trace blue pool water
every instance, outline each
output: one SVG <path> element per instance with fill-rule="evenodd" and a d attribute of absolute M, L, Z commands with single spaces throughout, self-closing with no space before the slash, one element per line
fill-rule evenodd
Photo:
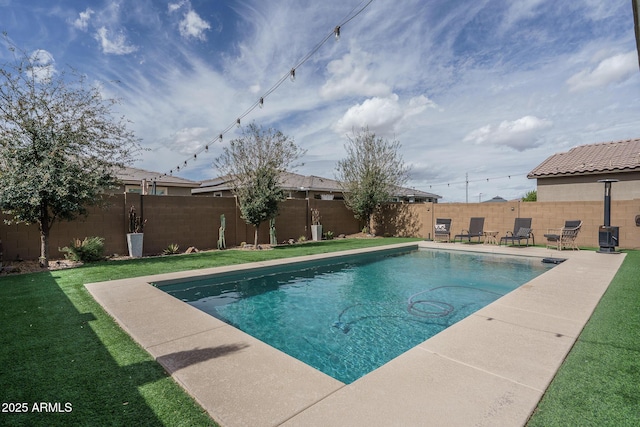
<path fill-rule="evenodd" d="M 550 265 L 541 263 L 540 259 L 429 250 L 389 251 L 384 255 L 352 256 L 299 265 L 220 275 L 211 278 L 157 286 L 168 293 L 345 383 L 350 383 L 375 369 L 549 269 Z"/>

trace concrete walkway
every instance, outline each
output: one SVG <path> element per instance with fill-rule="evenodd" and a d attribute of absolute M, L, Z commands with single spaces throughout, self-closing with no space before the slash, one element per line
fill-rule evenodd
<path fill-rule="evenodd" d="M 474 251 L 540 257 L 563 257 L 566 261 L 507 295 L 351 384 L 346 385 L 151 286 L 151 282 L 206 276 L 220 272 L 276 265 L 285 260 L 88 284 L 87 289 L 114 319 L 141 345 L 223 426 L 407 426 L 430 425 L 465 426 L 520 426 L 526 422 L 622 263 L 624 255 L 549 250 L 540 248 L 511 248 L 483 245 L 420 242 L 419 246 L 449 250 Z M 339 256 L 343 253 L 296 258 L 296 261 Z"/>

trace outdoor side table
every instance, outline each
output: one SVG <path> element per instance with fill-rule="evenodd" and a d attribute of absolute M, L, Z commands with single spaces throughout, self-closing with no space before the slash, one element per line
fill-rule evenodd
<path fill-rule="evenodd" d="M 491 244 L 498 245 L 498 242 L 497 237 L 499 233 L 498 231 L 486 231 L 482 234 L 484 234 L 484 244 Z"/>

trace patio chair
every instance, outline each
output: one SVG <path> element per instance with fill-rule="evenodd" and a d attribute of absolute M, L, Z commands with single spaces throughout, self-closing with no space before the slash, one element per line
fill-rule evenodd
<path fill-rule="evenodd" d="M 528 246 L 530 237 L 532 240 L 532 244 L 535 245 L 535 239 L 531 228 L 532 218 L 516 218 L 514 222 L 514 226 L 513 231 L 507 231 L 505 236 L 500 238 L 500 245 L 504 240 L 505 246 L 509 241 L 513 244 L 517 242 L 520 247 L 522 240 L 526 240 L 526 246 Z"/>
<path fill-rule="evenodd" d="M 471 238 L 476 237 L 478 238 L 478 242 L 480 242 L 480 238 L 484 237 L 483 233 L 484 223 L 485 217 L 472 217 L 470 220 L 470 224 L 468 229 L 466 230 L 463 229 L 461 233 L 454 236 L 454 243 L 459 237 L 461 242 L 463 238 L 467 238 L 469 242 L 471 242 Z"/>
<path fill-rule="evenodd" d="M 443 241 L 450 242 L 450 237 L 451 219 L 449 218 L 437 218 L 434 229 L 434 241 Z"/>
<path fill-rule="evenodd" d="M 557 229 L 548 229 L 548 233 L 543 235 L 547 240 L 546 248 L 554 248 L 561 251 L 564 248 L 570 248 L 573 250 L 579 250 L 576 243 L 576 239 L 581 228 L 582 222 L 581 220 L 566 220 L 563 228 Z"/>

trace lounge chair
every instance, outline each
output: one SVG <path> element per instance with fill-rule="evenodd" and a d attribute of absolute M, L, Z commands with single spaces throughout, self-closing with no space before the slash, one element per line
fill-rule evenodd
<path fill-rule="evenodd" d="M 472 217 L 470 220 L 470 224 L 468 229 L 466 230 L 463 229 L 461 233 L 454 236 L 454 243 L 459 237 L 461 242 L 463 238 L 467 238 L 469 242 L 471 242 L 471 238 L 476 237 L 478 238 L 478 242 L 480 242 L 480 238 L 484 238 L 483 231 L 485 217 Z"/>
<path fill-rule="evenodd" d="M 450 238 L 451 218 L 437 218 L 436 223 L 434 229 L 434 241 L 439 241 L 437 240 L 443 241 L 450 242 Z"/>
<path fill-rule="evenodd" d="M 500 245 L 504 240 L 505 246 L 509 241 L 513 244 L 517 242 L 520 247 L 522 240 L 526 240 L 526 246 L 528 246 L 530 237 L 532 240 L 532 244 L 535 245 L 535 239 L 531 228 L 532 218 L 516 218 L 514 222 L 514 227 L 513 231 L 507 231 L 505 236 L 500 238 Z"/>
<path fill-rule="evenodd" d="M 564 248 L 570 248 L 573 250 L 579 250 L 576 244 L 576 239 L 581 228 L 582 222 L 581 220 L 566 220 L 563 228 L 557 229 L 548 229 L 548 233 L 543 235 L 547 240 L 547 248 L 554 248 L 561 251 Z"/>

